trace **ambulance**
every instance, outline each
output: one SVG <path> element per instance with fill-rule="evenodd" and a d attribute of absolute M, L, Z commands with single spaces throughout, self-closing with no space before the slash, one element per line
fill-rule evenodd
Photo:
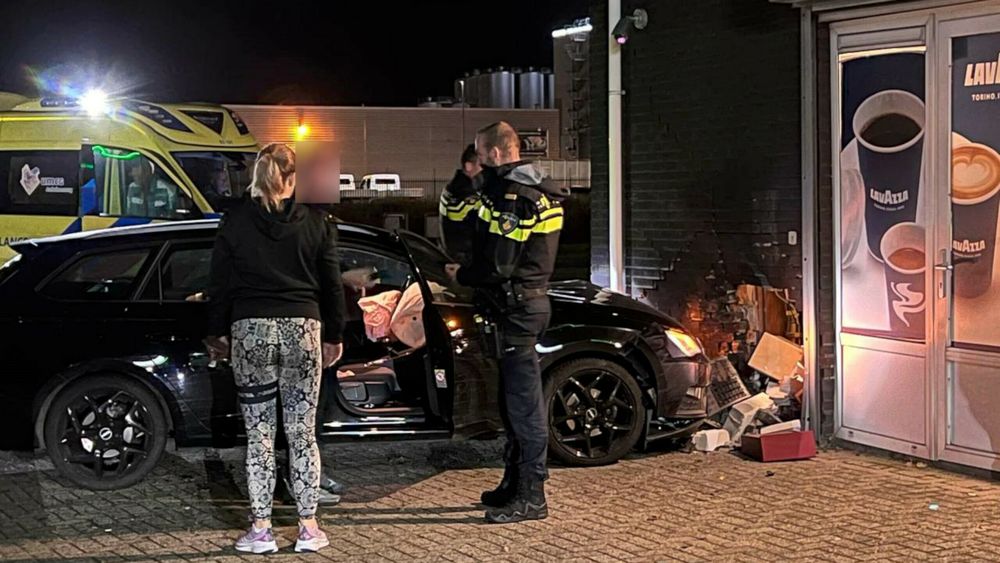
<path fill-rule="evenodd" d="M 30 238 L 119 226 L 217 216 L 230 200 L 240 197 L 250 182 L 254 160 L 259 146 L 237 113 L 222 106 L 203 104 L 159 104 L 130 99 L 109 100 L 97 93 L 77 98 L 56 97 L 31 99 L 17 94 L 0 93 L 0 198 L 0 263 L 13 256 L 10 243 Z"/>

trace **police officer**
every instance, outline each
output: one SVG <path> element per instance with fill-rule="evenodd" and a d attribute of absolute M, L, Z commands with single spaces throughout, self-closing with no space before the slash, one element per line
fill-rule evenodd
<path fill-rule="evenodd" d="M 559 233 L 563 224 L 562 201 L 569 191 L 554 186 L 529 162 L 520 160 L 518 134 L 508 123 L 500 122 L 481 129 L 476 136 L 476 148 L 483 170 L 482 194 L 471 265 L 450 265 L 445 269 L 462 285 L 475 287 L 487 305 L 487 314 L 499 324 L 501 339 L 500 351 L 501 409 L 507 434 L 504 477 L 497 489 L 483 493 L 481 500 L 487 507 L 487 522 L 501 523 L 544 518 L 548 515 L 543 483 L 547 478 L 546 459 L 548 435 L 548 416 L 535 344 L 549 322 L 551 311 L 546 291 L 555 263 Z"/>
<path fill-rule="evenodd" d="M 442 193 L 439 204 L 441 238 L 447 253 L 460 264 L 468 264 L 471 260 L 474 233 L 480 201 L 479 185 L 481 168 L 475 146 L 470 144 L 463 152 L 461 158 L 461 169 L 457 170 L 454 176 Z"/>

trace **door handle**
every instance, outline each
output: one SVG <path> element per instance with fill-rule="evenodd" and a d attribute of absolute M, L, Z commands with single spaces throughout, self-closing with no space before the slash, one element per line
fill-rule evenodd
<path fill-rule="evenodd" d="M 950 252 L 946 249 L 942 249 L 940 252 L 940 263 L 936 264 L 933 266 L 936 271 L 947 272 L 954 272 L 954 266 L 950 260 Z M 943 299 L 947 298 L 949 290 L 949 284 L 952 277 L 945 274 L 941 278 L 937 283 L 938 289 L 938 298 Z"/>

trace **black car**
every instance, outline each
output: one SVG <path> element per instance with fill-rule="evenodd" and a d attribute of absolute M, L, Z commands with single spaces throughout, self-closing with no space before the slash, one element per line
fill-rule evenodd
<path fill-rule="evenodd" d="M 93 231 L 14 244 L 18 256 L 0 269 L 0 357 L 3 361 L 0 449 L 44 447 L 60 472 L 81 486 L 100 490 L 135 484 L 156 464 L 170 435 L 178 445 L 234 445 L 244 436 L 232 377 L 226 364 L 211 362 L 204 347 L 207 305 L 201 296 L 207 282 L 216 221 L 206 220 Z M 496 360 L 487 353 L 493 327 L 475 311 L 470 290 L 449 285 L 442 266 L 450 260 L 432 243 L 409 232 L 392 233 L 364 226 L 341 223 L 339 229 L 342 270 L 372 273 L 364 284 L 346 287 L 349 311 L 343 360 L 325 373 L 318 423 L 322 439 L 468 437 L 495 435 L 499 427 Z M 558 460 L 573 465 L 596 465 L 614 462 L 642 440 L 686 433 L 709 414 L 710 365 L 696 340 L 673 319 L 632 299 L 583 282 L 558 282 L 549 289 L 554 311 L 550 327 L 538 345 L 550 411 L 550 453 Z M 416 282 L 422 292 L 425 345 L 413 348 L 388 338 L 369 339 L 357 298 L 387 290 L 403 290 Z"/>

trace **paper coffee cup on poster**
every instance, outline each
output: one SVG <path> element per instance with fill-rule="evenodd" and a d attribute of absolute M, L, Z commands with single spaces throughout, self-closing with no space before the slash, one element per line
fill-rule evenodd
<path fill-rule="evenodd" d="M 987 292 L 992 284 L 997 230 L 998 214 L 1000 210 L 1000 154 L 988 146 L 971 142 L 952 147 L 952 180 L 951 193 L 953 222 L 952 231 L 952 245 L 955 289 L 956 295 L 966 298 L 977 297 Z"/>
<path fill-rule="evenodd" d="M 884 235 L 893 225 L 916 220 L 922 159 L 925 118 L 924 102 L 912 93 L 901 90 L 884 90 L 869 97 L 860 104 L 852 119 L 852 127 L 857 140 L 859 165 L 865 192 L 865 220 L 868 247 L 875 259 L 883 260 L 880 245 Z"/>
<path fill-rule="evenodd" d="M 925 229 L 912 221 L 893 225 L 885 232 L 880 245 L 880 251 L 884 259 L 890 330 L 892 337 L 919 340 L 923 340 L 925 335 L 926 296 L 925 298 L 926 246 Z"/>

